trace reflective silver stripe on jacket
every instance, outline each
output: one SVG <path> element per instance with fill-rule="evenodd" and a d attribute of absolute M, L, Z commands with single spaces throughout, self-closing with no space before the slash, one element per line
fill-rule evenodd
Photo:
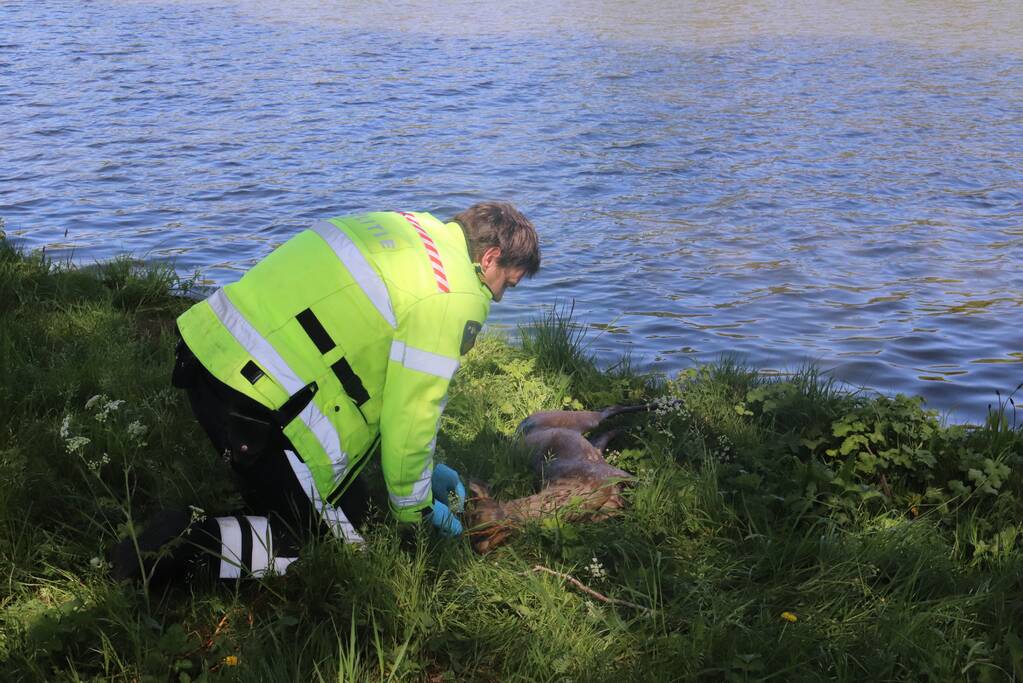
<path fill-rule="evenodd" d="M 299 414 L 299 418 L 313 433 L 330 460 L 334 473 L 334 481 L 338 482 L 346 475 L 348 467 L 348 457 L 346 452 L 341 448 L 339 435 L 333 424 L 311 400 L 307 407 Z"/>
<path fill-rule="evenodd" d="M 361 544 L 365 541 L 357 532 L 353 526 L 340 509 L 325 502 L 320 495 L 316 487 L 312 473 L 306 465 L 290 449 L 285 451 L 289 464 L 299 484 L 334 535 L 352 544 Z"/>
<path fill-rule="evenodd" d="M 448 357 L 409 346 L 403 342 L 395 340 L 392 343 L 389 357 L 391 361 L 397 362 L 407 368 L 449 380 L 453 377 L 459 366 L 459 361 Z"/>
<path fill-rule="evenodd" d="M 448 402 L 448 396 L 446 393 L 440 402 L 438 411 L 438 415 L 434 431 L 434 435 L 428 446 L 431 462 L 435 451 L 442 417 Z"/>
<path fill-rule="evenodd" d="M 230 300 L 224 289 L 220 289 L 207 299 L 212 309 L 222 324 L 261 367 L 291 395 L 305 387 L 304 383 L 269 342 L 251 324 Z M 314 402 L 310 401 L 299 417 L 315 436 L 333 465 L 337 482 L 347 471 L 348 459 L 340 444 L 340 437 L 333 425 Z"/>
<path fill-rule="evenodd" d="M 231 301 L 222 287 L 208 298 L 208 302 L 217 317 L 239 343 L 285 390 L 289 395 L 293 395 L 305 386 L 305 385 L 269 342 L 255 329 Z"/>
<path fill-rule="evenodd" d="M 411 495 L 407 496 L 398 496 L 394 494 L 389 494 L 390 501 L 398 508 L 412 507 L 421 504 L 426 501 L 430 494 L 432 479 L 432 458 L 430 458 L 420 475 L 419 479 L 414 483 Z"/>
<path fill-rule="evenodd" d="M 391 303 L 389 293 L 384 282 L 352 240 L 339 228 L 329 221 L 318 221 L 310 228 L 328 244 L 376 309 L 394 330 L 398 327 Z"/>

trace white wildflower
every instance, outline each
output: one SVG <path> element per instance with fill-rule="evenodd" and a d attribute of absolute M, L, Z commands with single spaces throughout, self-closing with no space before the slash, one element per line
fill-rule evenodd
<path fill-rule="evenodd" d="M 598 559 L 597 557 L 593 557 L 590 564 L 588 565 L 586 569 L 588 573 L 593 579 L 600 580 L 607 578 L 607 572 L 602 563 Z"/>
<path fill-rule="evenodd" d="M 148 431 L 148 427 L 138 420 L 133 420 L 127 427 L 128 436 L 134 440 L 141 442 L 142 438 Z"/>
<path fill-rule="evenodd" d="M 105 401 L 107 397 L 103 394 L 99 394 L 93 396 L 86 401 L 85 406 L 86 410 L 90 410 L 101 401 Z"/>
<path fill-rule="evenodd" d="M 59 432 L 61 439 L 67 440 L 70 435 L 71 416 L 66 414 L 62 421 Z"/>
<path fill-rule="evenodd" d="M 206 511 L 200 507 L 189 505 L 190 513 L 190 523 L 203 522 L 206 520 Z"/>
<path fill-rule="evenodd" d="M 679 415 L 685 417 L 689 417 L 689 411 L 686 406 L 683 397 L 670 395 L 656 398 L 653 402 L 654 410 L 654 414 L 658 417 L 669 417 L 675 415 Z"/>
<path fill-rule="evenodd" d="M 712 455 L 723 462 L 729 462 L 733 460 L 734 456 L 732 450 L 732 444 L 729 438 L 725 434 L 720 434 L 717 440 L 718 447 L 713 450 Z"/>
<path fill-rule="evenodd" d="M 101 456 L 95 460 L 89 460 L 85 459 L 85 463 L 89 470 L 94 473 L 98 473 L 102 466 L 107 464 L 111 461 L 108 453 L 104 452 Z"/>
<path fill-rule="evenodd" d="M 69 454 L 80 451 L 83 447 L 92 442 L 90 438 L 83 436 L 74 436 L 65 440 L 65 446 Z"/>
<path fill-rule="evenodd" d="M 118 410 L 120 406 L 124 404 L 126 401 L 118 399 L 119 400 L 112 400 L 106 401 L 101 410 L 95 414 L 95 418 L 98 422 L 105 423 L 111 412 Z"/>
<path fill-rule="evenodd" d="M 634 480 L 638 486 L 647 486 L 653 484 L 656 479 L 657 474 L 654 468 L 648 466 L 641 463 L 636 469 L 634 473 L 636 478 Z"/>

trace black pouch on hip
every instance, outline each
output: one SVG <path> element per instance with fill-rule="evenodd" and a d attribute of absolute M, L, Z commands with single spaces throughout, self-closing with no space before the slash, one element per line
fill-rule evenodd
<path fill-rule="evenodd" d="M 243 466 L 254 461 L 276 442 L 280 429 L 277 424 L 232 411 L 227 413 L 226 428 L 228 445 L 231 452 L 231 459 L 233 463 Z"/>

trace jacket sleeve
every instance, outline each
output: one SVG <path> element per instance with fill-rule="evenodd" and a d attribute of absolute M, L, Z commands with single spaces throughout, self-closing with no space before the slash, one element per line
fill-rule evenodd
<path fill-rule="evenodd" d="M 402 522 L 418 521 L 425 510 L 432 506 L 431 480 L 437 431 L 446 402 L 449 384 L 458 367 L 464 332 L 468 322 L 480 323 L 485 312 L 475 298 L 456 294 L 433 295 L 412 306 L 398 323 L 398 328 L 391 347 L 386 376 L 380 429 L 382 471 L 388 491 L 391 511 Z"/>

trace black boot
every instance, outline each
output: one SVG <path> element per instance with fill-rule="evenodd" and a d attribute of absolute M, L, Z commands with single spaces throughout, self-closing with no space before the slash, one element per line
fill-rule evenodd
<path fill-rule="evenodd" d="M 206 536 L 193 527 L 191 511 L 188 507 L 175 507 L 162 510 L 155 514 L 135 540 L 130 537 L 121 540 L 111 551 L 112 576 L 117 580 L 140 581 L 144 576 L 150 576 L 150 584 L 158 584 L 186 572 L 191 562 L 201 550 L 194 537 Z"/>

